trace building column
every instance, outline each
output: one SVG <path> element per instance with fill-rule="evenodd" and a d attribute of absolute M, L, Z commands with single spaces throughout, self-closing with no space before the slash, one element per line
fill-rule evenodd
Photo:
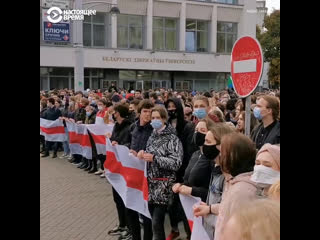
<path fill-rule="evenodd" d="M 74 21 L 73 24 L 73 44 L 75 57 L 74 74 L 74 90 L 77 91 L 84 91 L 84 60 L 83 39 L 83 22 L 81 21 Z M 74 5 L 74 9 L 82 9 L 82 0 L 75 0 Z"/>
<path fill-rule="evenodd" d="M 111 15 L 111 48 L 116 49 L 117 47 L 117 15 Z M 117 0 L 112 0 L 112 4 L 115 5 L 117 5 Z"/>
<path fill-rule="evenodd" d="M 179 38 L 179 51 L 185 51 L 185 47 L 186 27 L 186 3 L 184 0 L 181 4 L 180 15 L 180 21 Z"/>
<path fill-rule="evenodd" d="M 153 0 L 148 0 L 147 11 L 147 46 L 145 47 L 149 50 L 152 50 L 153 48 Z"/>
<path fill-rule="evenodd" d="M 216 53 L 217 51 L 217 5 L 214 5 L 212 10 L 211 21 L 211 35 L 210 42 L 211 52 Z"/>

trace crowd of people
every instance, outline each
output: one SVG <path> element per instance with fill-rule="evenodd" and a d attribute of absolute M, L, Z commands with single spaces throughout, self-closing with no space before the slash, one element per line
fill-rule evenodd
<path fill-rule="evenodd" d="M 128 239 L 139 240 L 174 240 L 180 236 L 178 225 L 182 221 L 188 240 L 192 233 L 178 194 L 202 198 L 201 204 L 193 209 L 195 216 L 204 216 L 203 225 L 211 240 L 255 240 L 280 240 L 280 91 L 272 91 L 256 92 L 251 95 L 251 115 L 250 136 L 245 136 L 245 99 L 238 98 L 235 92 L 231 90 L 201 92 L 193 91 L 175 91 L 171 89 L 158 89 L 146 91 L 118 89 L 113 85 L 105 91 L 88 89 L 83 92 L 65 89 L 40 92 L 40 117 L 49 120 L 61 119 L 79 124 L 105 124 L 114 123 L 113 133 L 107 135 L 113 145 L 126 145 L 131 153 L 141 160 L 147 162 L 147 176 L 149 192 L 148 202 L 151 219 L 131 209 L 126 208 L 121 198 L 115 189 L 112 190 L 118 216 L 119 224 L 107 234 L 117 236 L 122 240 Z M 71 155 L 68 140 L 62 143 L 48 142 L 40 135 L 42 157 L 48 157 L 51 149 L 53 153 L 52 158 L 56 158 L 59 148 L 65 152 L 59 158 L 64 158 L 79 168 L 105 178 L 103 166 L 107 156 L 97 154 L 92 137 L 89 133 L 92 148 L 92 159 L 88 159 L 76 154 Z M 166 214 L 169 215 L 171 230 L 167 237 L 165 233 L 164 224 Z"/>

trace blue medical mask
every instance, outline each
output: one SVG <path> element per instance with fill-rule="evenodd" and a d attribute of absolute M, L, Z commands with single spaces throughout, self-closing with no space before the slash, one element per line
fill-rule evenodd
<path fill-rule="evenodd" d="M 92 114 L 90 112 L 86 112 L 86 116 L 88 116 L 88 117 Z"/>
<path fill-rule="evenodd" d="M 161 128 L 162 126 L 163 125 L 161 120 L 155 119 L 151 121 L 151 125 L 154 129 L 158 129 L 157 130 Z"/>
<path fill-rule="evenodd" d="M 253 111 L 255 118 L 259 120 L 262 120 L 261 111 L 261 109 L 257 107 L 255 107 Z"/>
<path fill-rule="evenodd" d="M 199 109 L 195 109 L 193 113 L 193 115 L 197 117 L 198 119 L 202 119 L 206 117 L 207 115 L 205 108 L 197 108 Z"/>
<path fill-rule="evenodd" d="M 127 94 L 122 94 L 123 97 L 127 96 L 125 95 Z"/>
<path fill-rule="evenodd" d="M 92 100 L 91 103 L 94 104 L 96 103 L 95 100 Z"/>

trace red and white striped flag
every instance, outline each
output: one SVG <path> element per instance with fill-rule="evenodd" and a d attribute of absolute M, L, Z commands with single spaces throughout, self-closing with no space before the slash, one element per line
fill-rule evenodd
<path fill-rule="evenodd" d="M 41 118 L 40 119 L 40 134 L 44 136 L 46 141 L 57 142 L 63 142 L 67 140 L 67 139 L 63 123 L 63 121 L 58 119 L 54 121 L 48 120 Z"/>
<path fill-rule="evenodd" d="M 199 205 L 200 205 L 201 199 L 197 197 L 183 195 L 179 193 L 180 200 L 189 223 L 190 228 L 192 232 L 191 236 L 191 240 L 210 240 L 210 239 L 207 233 L 202 224 L 203 220 L 203 217 L 195 217 L 193 213 L 193 207 Z"/>
<path fill-rule="evenodd" d="M 108 133 L 112 134 L 112 129 L 113 131 L 114 124 L 88 124 L 86 126 L 91 135 L 96 146 L 97 152 L 97 154 L 101 154 L 105 155 L 106 153 L 106 134 Z"/>
<path fill-rule="evenodd" d="M 118 193 L 121 197 L 126 207 L 130 209 L 134 210 L 147 217 L 151 219 L 151 216 L 148 207 L 148 186 L 146 174 L 146 163 L 136 157 L 130 153 L 128 148 L 124 146 L 120 145 L 112 146 L 110 141 L 111 140 L 107 139 L 107 156 L 104 165 L 106 177 L 113 187 Z"/>
<path fill-rule="evenodd" d="M 69 134 L 69 143 L 71 154 L 78 154 L 88 159 L 92 159 L 92 148 L 89 136 L 87 130 L 88 132 L 86 125 L 82 124 L 78 124 L 70 122 L 66 122 Z"/>

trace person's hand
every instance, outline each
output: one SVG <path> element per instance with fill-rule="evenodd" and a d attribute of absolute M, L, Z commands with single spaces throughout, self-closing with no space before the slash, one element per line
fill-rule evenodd
<path fill-rule="evenodd" d="M 136 157 L 137 157 L 137 152 L 131 149 L 130 148 L 129 153 L 130 153 Z"/>
<path fill-rule="evenodd" d="M 141 160 L 143 160 L 144 150 L 140 150 L 137 155 L 137 157 Z"/>
<path fill-rule="evenodd" d="M 179 191 L 181 194 L 186 195 L 191 195 L 192 189 L 193 188 L 183 185 L 181 187 L 180 185 Z"/>
<path fill-rule="evenodd" d="M 69 121 L 73 123 L 75 123 L 75 120 L 71 118 L 69 118 Z"/>
<path fill-rule="evenodd" d="M 112 143 L 112 146 L 118 145 L 118 142 L 116 141 L 112 141 L 111 145 Z"/>
<path fill-rule="evenodd" d="M 63 117 L 59 117 L 59 120 L 63 120 Z"/>
<path fill-rule="evenodd" d="M 111 137 L 111 133 L 107 133 L 106 136 L 106 137 L 110 139 Z"/>
<path fill-rule="evenodd" d="M 174 193 L 178 193 L 179 191 L 180 186 L 181 188 L 181 184 L 179 183 L 177 183 L 173 185 L 172 189 Z"/>
<path fill-rule="evenodd" d="M 196 217 L 203 216 L 207 216 L 209 213 L 209 207 L 206 203 L 202 202 L 201 201 L 200 205 L 196 206 L 193 207 L 193 212 Z"/>
<path fill-rule="evenodd" d="M 154 155 L 149 153 L 144 153 L 143 156 L 143 160 L 147 162 L 152 162 L 153 160 Z"/>
<path fill-rule="evenodd" d="M 79 124 L 82 124 L 82 121 L 78 121 L 75 123 Z"/>

